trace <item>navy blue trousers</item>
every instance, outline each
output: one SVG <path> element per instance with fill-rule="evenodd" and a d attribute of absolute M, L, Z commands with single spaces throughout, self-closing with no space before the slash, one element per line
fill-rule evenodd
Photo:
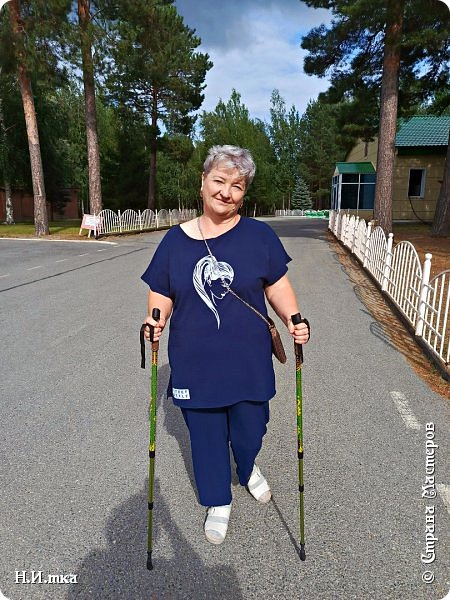
<path fill-rule="evenodd" d="M 261 449 L 263 437 L 266 432 L 269 419 L 269 401 L 265 402 L 241 402 L 226 407 L 206 409 L 181 409 L 190 434 L 193 467 L 200 503 L 205 506 L 219 506 L 231 503 L 231 469 L 229 448 L 231 447 L 240 484 L 244 486 L 248 483 L 256 457 Z"/>

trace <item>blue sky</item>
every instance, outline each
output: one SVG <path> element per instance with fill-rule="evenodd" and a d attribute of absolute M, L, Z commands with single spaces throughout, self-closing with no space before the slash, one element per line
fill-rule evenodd
<path fill-rule="evenodd" d="M 294 104 L 302 115 L 310 99 L 315 99 L 320 92 L 327 90 L 328 84 L 326 80 L 305 75 L 303 71 L 304 52 L 300 47 L 301 37 L 313 27 L 330 20 L 330 14 L 327 10 L 309 8 L 299 0 L 225 0 L 214 2 L 210 0 L 176 0 L 175 4 L 186 25 L 196 30 L 197 35 L 202 39 L 201 51 L 208 52 L 214 65 L 207 75 L 205 97 L 202 110 L 212 111 L 220 99 L 228 100 L 234 87 L 241 94 L 243 103 L 248 107 L 251 116 L 269 121 L 270 94 L 274 88 L 278 89 L 285 100 L 288 109 Z"/>

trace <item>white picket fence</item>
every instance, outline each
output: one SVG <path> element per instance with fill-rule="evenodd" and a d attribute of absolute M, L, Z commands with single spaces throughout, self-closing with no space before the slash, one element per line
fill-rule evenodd
<path fill-rule="evenodd" d="M 367 223 L 358 217 L 342 212 L 330 211 L 329 228 L 337 238 L 354 253 L 365 269 L 369 271 L 378 283 L 382 291 L 388 295 L 413 327 L 416 335 L 422 339 L 435 355 L 448 367 L 450 356 L 450 336 L 449 317 L 450 295 L 450 270 L 443 271 L 430 280 L 431 263 L 432 257 L 431 253 L 425 254 L 425 260 L 422 266 L 415 247 L 409 242 L 403 241 L 393 246 L 393 232 L 386 236 L 381 227 L 372 228 L 372 223 Z"/>
<path fill-rule="evenodd" d="M 318 210 L 320 211 L 309 209 L 305 210 L 297 209 L 288 210 L 286 209 L 276 209 L 275 212 L 275 216 L 278 217 L 294 216 L 295 217 L 302 216 L 300 217 L 319 218 L 329 218 L 329 210 Z"/>
<path fill-rule="evenodd" d="M 163 209 L 155 211 L 148 209 L 141 212 L 128 209 L 122 212 L 118 209 L 117 213 L 109 209 L 104 209 L 97 216 L 98 223 L 97 228 L 94 232 L 97 235 L 119 234 L 123 233 L 156 229 L 160 227 L 169 227 L 196 217 L 196 210 L 189 209 L 177 210 L 178 209 L 170 210 Z"/>

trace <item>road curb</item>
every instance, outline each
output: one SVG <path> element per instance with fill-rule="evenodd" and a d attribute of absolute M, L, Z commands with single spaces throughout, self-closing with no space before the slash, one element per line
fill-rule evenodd
<path fill-rule="evenodd" d="M 28 241 L 43 242 L 57 242 L 78 243 L 101 244 L 114 245 L 118 245 L 118 243 L 109 241 L 89 240 L 64 239 L 59 239 L 37 238 L 31 237 L 27 238 L 11 237 L 0 237 L 0 240 Z"/>

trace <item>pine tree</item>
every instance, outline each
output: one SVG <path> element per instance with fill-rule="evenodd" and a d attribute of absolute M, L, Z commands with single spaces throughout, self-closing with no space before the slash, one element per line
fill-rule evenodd
<path fill-rule="evenodd" d="M 297 176 L 291 202 L 291 209 L 308 210 L 312 208 L 312 202 L 310 193 L 307 185 L 305 181 L 301 176 Z"/>
<path fill-rule="evenodd" d="M 447 151 L 444 166 L 444 171 L 439 194 L 436 205 L 431 231 L 434 236 L 444 237 L 450 235 L 450 130 L 449 133 Z M 450 91 L 450 87 L 446 92 L 439 95 L 435 98 L 433 103 L 427 109 L 427 114 L 435 114 L 441 116 L 450 115 L 450 105 L 449 101 Z"/>
<path fill-rule="evenodd" d="M 18 186 L 32 190 L 32 186 L 26 128 L 21 97 L 16 75 L 15 73 L 5 74 L 0 66 L 0 98 L 2 114 L 0 129 L 0 143 L 1 147 L 0 154 L 0 182 L 8 178 L 12 190 Z"/>
<path fill-rule="evenodd" d="M 9 73 L 15 72 L 17 77 L 22 100 L 27 132 L 34 201 L 34 219 L 36 236 L 48 235 L 49 231 L 46 201 L 47 202 L 38 125 L 31 77 L 43 76 L 45 82 L 57 76 L 60 71 L 58 51 L 60 47 L 57 38 L 70 6 L 70 0 L 10 0 L 6 5 L 5 11 L 9 18 L 9 29 L 5 27 L 5 21 L 2 22 L 0 55 L 2 67 Z"/>
<path fill-rule="evenodd" d="M 333 19 L 328 29 L 323 25 L 312 30 L 302 39 L 302 47 L 308 51 L 304 66 L 306 72 L 320 76 L 329 75 L 331 82 L 329 94 L 335 102 L 345 100 L 354 106 L 355 119 L 368 136 L 368 125 L 374 122 L 374 112 L 379 106 L 379 118 L 376 128 L 380 134 L 378 152 L 375 215 L 385 231 L 391 231 L 393 162 L 398 106 L 401 114 L 429 101 L 443 90 L 448 90 L 450 79 L 450 66 L 448 61 L 450 25 L 447 8 L 443 3 L 426 0 L 388 0 L 375 2 L 368 0 L 353 2 L 346 0 L 303 0 L 310 7 L 332 9 Z"/>
<path fill-rule="evenodd" d="M 21 12 L 22 8 L 20 0 L 11 0 L 8 7 L 10 12 L 10 19 L 13 41 L 14 54 L 17 66 L 17 73 L 22 99 L 27 130 L 33 187 L 34 203 L 34 213 L 35 233 L 37 237 L 49 234 L 44 177 L 40 147 L 38 126 L 35 107 L 25 47 L 25 38 L 22 24 L 23 20 Z"/>
<path fill-rule="evenodd" d="M 401 44 L 404 12 L 406 0 L 390 0 L 387 4 L 385 33 L 384 40 L 382 77 L 381 82 L 380 112 L 377 157 L 377 176 L 375 189 L 374 210 L 374 217 L 386 234 L 392 231 L 392 198 L 394 178 L 395 148 L 395 140 L 397 128 L 398 95 L 401 52 Z"/>
<path fill-rule="evenodd" d="M 96 110 L 95 87 L 94 66 L 92 54 L 92 39 L 91 4 L 90 0 L 77 0 L 83 76 L 83 82 L 85 102 L 85 114 L 87 149 L 89 182 L 89 209 L 91 214 L 99 214 L 102 209 L 102 198 L 100 168 L 100 156 L 97 126 L 97 115 Z"/>
<path fill-rule="evenodd" d="M 203 101 L 204 78 L 212 65 L 207 54 L 196 52 L 201 40 L 184 23 L 174 6 L 163 6 L 159 3 L 150 3 L 146 0 L 119 0 L 118 5 L 118 16 L 109 34 L 115 41 L 111 48 L 111 73 L 107 80 L 108 87 L 113 98 L 120 103 L 145 116 L 150 126 L 149 139 L 149 166 L 148 207 L 154 209 L 156 205 L 156 162 L 161 120 L 169 133 L 190 134 L 196 117 L 191 114 L 200 107 Z"/>
<path fill-rule="evenodd" d="M 450 222 L 450 130 L 446 158 L 444 166 L 444 173 L 440 191 L 437 201 L 435 213 L 432 226 L 432 234 L 438 236 L 444 237 L 450 234 Z"/>

